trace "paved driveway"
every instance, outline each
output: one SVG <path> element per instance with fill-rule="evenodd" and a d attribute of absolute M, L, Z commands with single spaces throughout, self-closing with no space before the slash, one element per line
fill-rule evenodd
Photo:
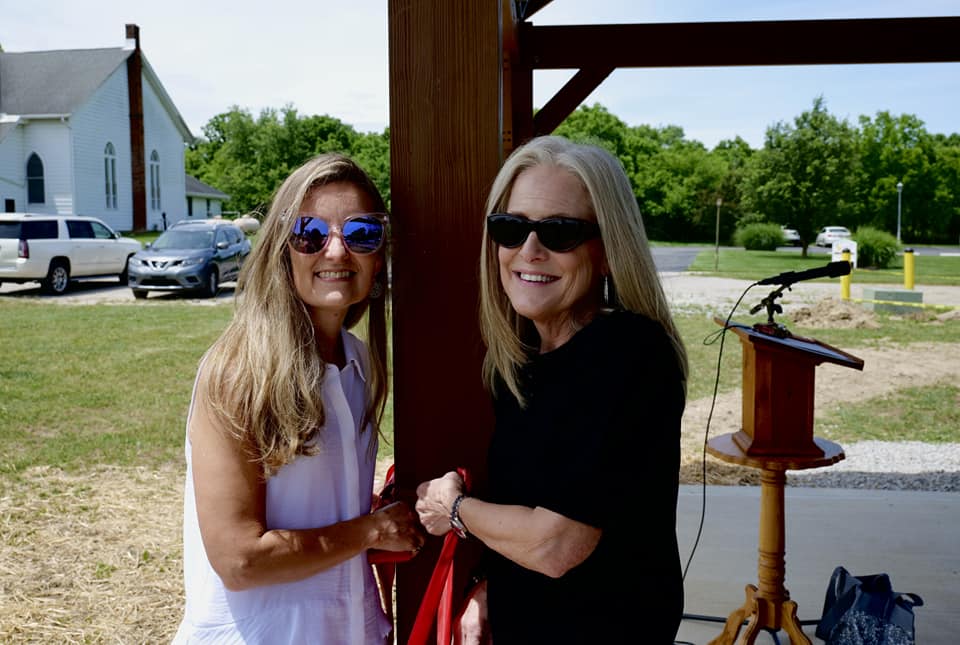
<path fill-rule="evenodd" d="M 116 279 L 73 282 L 65 295 L 55 296 L 45 293 L 38 283 L 15 284 L 9 283 L 0 284 L 0 297 L 8 297 L 12 299 L 34 300 L 34 299 L 62 304 L 88 304 L 122 302 L 145 302 L 135 300 L 129 287 L 118 284 Z M 194 294 L 176 293 L 172 292 L 152 293 L 148 297 L 148 301 L 156 299 L 169 301 L 178 300 L 195 301 L 199 303 L 212 304 L 232 299 L 235 287 L 235 282 L 221 283 L 218 297 L 210 299 L 200 298 Z"/>
<path fill-rule="evenodd" d="M 707 250 L 707 247 L 652 247 L 652 252 L 658 272 L 682 272 L 688 270 L 689 266 L 700 252 Z"/>

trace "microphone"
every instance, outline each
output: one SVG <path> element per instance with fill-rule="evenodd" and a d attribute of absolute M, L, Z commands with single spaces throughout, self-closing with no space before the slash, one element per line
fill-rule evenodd
<path fill-rule="evenodd" d="M 797 282 L 824 277 L 838 277 L 850 274 L 851 268 L 851 263 L 846 261 L 835 261 L 819 268 L 806 270 L 798 272 L 788 271 L 772 277 L 765 278 L 756 283 L 758 285 L 790 285 Z"/>

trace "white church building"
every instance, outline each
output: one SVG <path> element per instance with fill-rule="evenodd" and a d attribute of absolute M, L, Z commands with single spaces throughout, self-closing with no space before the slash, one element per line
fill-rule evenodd
<path fill-rule="evenodd" d="M 0 211 L 97 216 L 118 231 L 158 230 L 179 220 L 220 214 L 220 203 L 230 197 L 213 189 L 206 190 L 204 208 L 193 208 L 198 195 L 210 187 L 191 184 L 189 193 L 183 153 L 194 137 L 141 50 L 138 25 L 127 24 L 125 46 L 116 48 L 27 52 L 0 52 Z"/>

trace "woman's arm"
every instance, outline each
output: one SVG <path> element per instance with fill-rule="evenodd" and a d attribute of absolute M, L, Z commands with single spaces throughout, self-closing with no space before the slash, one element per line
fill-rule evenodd
<path fill-rule="evenodd" d="M 526 568 L 557 579 L 585 560 L 595 549 L 603 532 L 599 529 L 571 519 L 545 508 L 494 504 L 470 497 L 464 497 L 459 507 L 460 518 L 469 532 L 487 546 L 507 558 Z M 425 482 L 418 487 L 416 509 L 425 528 L 433 535 L 442 535 L 451 529 L 450 514 L 453 503 L 464 488 L 458 473 L 450 472 L 440 478 Z"/>
<path fill-rule="evenodd" d="M 453 628 L 453 645 L 490 645 L 491 639 L 488 616 L 487 583 L 485 579 L 477 584 L 467 593 L 463 608 L 458 616 L 454 619 Z"/>
<path fill-rule="evenodd" d="M 324 527 L 301 530 L 266 530 L 266 485 L 260 466 L 239 441 L 217 423 L 208 406 L 204 378 L 201 374 L 188 432 L 191 443 L 194 484 L 200 531 L 209 561 L 228 589 L 236 591 L 266 585 L 303 579 L 343 562 L 370 548 L 398 551 L 415 550 L 423 541 L 415 516 L 405 504 L 397 503 L 373 513 Z"/>

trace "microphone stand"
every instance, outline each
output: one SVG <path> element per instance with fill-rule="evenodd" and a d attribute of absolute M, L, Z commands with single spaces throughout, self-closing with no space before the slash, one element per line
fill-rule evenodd
<path fill-rule="evenodd" d="M 793 336 L 790 332 L 783 324 L 779 323 L 774 320 L 774 313 L 783 314 L 783 307 L 775 301 L 783 295 L 784 289 L 791 290 L 792 284 L 787 282 L 773 291 L 758 304 L 750 309 L 750 314 L 753 315 L 765 307 L 767 314 L 767 323 L 755 323 L 753 327 L 756 331 L 780 338 L 787 338 Z"/>

